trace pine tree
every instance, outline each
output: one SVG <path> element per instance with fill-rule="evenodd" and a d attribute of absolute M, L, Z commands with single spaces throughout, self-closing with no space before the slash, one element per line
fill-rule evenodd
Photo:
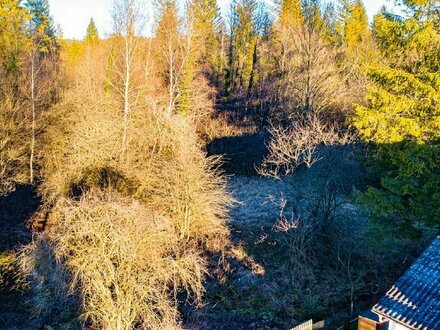
<path fill-rule="evenodd" d="M 5 72 L 7 75 L 17 73 L 19 69 L 22 58 L 22 53 L 25 47 L 27 40 L 25 25 L 30 16 L 26 8 L 22 8 L 17 0 L 5 0 L 1 2 L 0 11 L 0 19 L 1 23 L 0 36 L 0 70 Z"/>
<path fill-rule="evenodd" d="M 320 5 L 319 1 L 315 0 L 305 0 L 303 3 L 303 20 L 307 27 L 312 30 L 316 31 L 317 33 L 321 34 L 324 24 L 320 9 Z"/>
<path fill-rule="evenodd" d="M 50 14 L 50 8 L 48 0 L 27 0 L 25 4 L 29 11 L 32 16 L 29 28 L 29 32 L 37 39 L 41 53 L 56 53 L 59 47 L 57 40 L 56 31 L 53 20 L 52 16 Z"/>
<path fill-rule="evenodd" d="M 379 218 L 390 220 L 393 227 L 397 227 L 409 235 L 416 235 L 420 223 L 437 226 L 440 218 L 440 63 L 440 29 L 435 24 L 435 16 L 430 13 L 430 0 L 417 1 L 404 1 L 408 8 L 408 17 L 398 17 L 384 11 L 374 19 L 374 33 L 381 52 L 388 63 L 369 67 L 368 72 L 370 83 L 366 99 L 366 105 L 357 107 L 354 123 L 365 140 L 375 145 L 373 156 L 377 163 L 375 172 L 380 179 L 380 184 L 369 189 L 364 198 L 368 201 Z"/>
<path fill-rule="evenodd" d="M 89 43 L 94 43 L 99 40 L 99 34 L 93 18 L 91 18 L 90 22 L 87 28 L 85 40 Z"/>
<path fill-rule="evenodd" d="M 246 92 L 250 82 L 256 39 L 255 27 L 254 23 L 256 6 L 255 0 L 240 0 L 234 3 L 232 10 L 231 16 L 230 36 L 228 58 L 228 70 L 226 78 L 226 95 L 233 91 Z"/>
<path fill-rule="evenodd" d="M 185 18 L 183 22 L 185 25 L 185 34 L 180 35 L 180 52 L 179 56 L 182 63 L 180 72 L 178 72 L 178 91 L 176 101 L 176 108 L 179 113 L 187 115 L 194 106 L 194 100 L 197 87 L 195 83 L 196 79 L 200 79 L 207 78 L 213 80 L 214 76 L 218 76 L 219 65 L 219 56 L 220 52 L 216 29 L 219 17 L 219 14 L 216 0 L 193 0 L 188 5 Z"/>
<path fill-rule="evenodd" d="M 262 104 L 257 91 L 265 82 L 271 69 L 271 64 L 268 58 L 267 48 L 271 37 L 271 33 L 273 25 L 270 17 L 269 10 L 264 3 L 259 3 L 255 17 L 255 25 L 254 29 L 255 33 L 255 40 L 252 61 L 252 65 L 247 92 L 247 97 L 253 96 L 254 100 L 260 103 L 260 111 Z"/>
<path fill-rule="evenodd" d="M 207 64 L 213 66 L 217 60 L 216 57 L 219 51 L 219 42 L 217 34 L 220 15 L 218 6 L 216 0 L 193 0 L 190 5 L 189 12 L 190 10 L 193 21 L 193 29 L 194 43 L 199 50 L 199 54 L 200 58 L 199 61 L 202 65 Z"/>
<path fill-rule="evenodd" d="M 335 46 L 339 46 L 339 42 L 338 25 L 338 12 L 336 7 L 334 3 L 327 3 L 324 8 L 322 16 L 323 22 L 323 37 L 330 45 Z"/>
<path fill-rule="evenodd" d="M 341 43 L 349 60 L 354 61 L 356 57 L 361 56 L 371 48 L 371 34 L 369 26 L 368 17 L 364 6 L 361 0 L 342 0 L 339 17 L 339 32 L 341 36 Z"/>

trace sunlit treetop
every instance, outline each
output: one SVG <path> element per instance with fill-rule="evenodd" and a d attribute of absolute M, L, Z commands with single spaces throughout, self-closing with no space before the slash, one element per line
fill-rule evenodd
<path fill-rule="evenodd" d="M 282 0 L 280 4 L 279 23 L 282 26 L 286 27 L 290 27 L 293 25 L 299 25 L 302 21 L 302 15 L 301 0 Z"/>
<path fill-rule="evenodd" d="M 358 52 L 359 48 L 370 46 L 371 36 L 371 32 L 369 26 L 368 17 L 364 6 L 362 0 L 340 0 L 339 5 L 339 13 L 336 24 L 336 30 L 341 40 L 342 44 L 350 55 L 354 55 Z"/>
<path fill-rule="evenodd" d="M 0 0 L 0 27 L 1 25 L 0 34 L 0 64 L 7 74 L 10 74 L 16 72 L 20 66 L 20 62 L 21 54 L 26 46 L 27 38 L 25 31 L 26 23 L 31 17 L 27 9 L 20 6 L 19 2 L 15 0 Z"/>
<path fill-rule="evenodd" d="M 440 7 L 434 8 L 433 3 L 440 5 L 440 1 L 418 0 L 420 1 L 405 1 L 413 3 L 412 7 L 407 12 L 407 17 L 397 16 L 384 11 L 375 16 L 373 26 L 377 45 L 384 56 L 394 62 L 394 64 L 406 70 L 416 73 L 438 72 L 440 69 L 440 25 L 438 11 Z"/>
<path fill-rule="evenodd" d="M 50 14 L 49 4 L 48 0 L 27 0 L 24 4 L 26 8 L 28 8 L 31 18 L 28 29 L 30 34 L 34 37 L 35 41 L 39 44 L 40 52 L 43 53 L 48 53 L 55 50 L 57 47 L 56 34 L 56 30 L 54 26 L 54 21 Z"/>
<path fill-rule="evenodd" d="M 88 42 L 95 42 L 99 40 L 99 34 L 93 18 L 91 18 L 89 25 L 88 24 L 85 40 Z"/>

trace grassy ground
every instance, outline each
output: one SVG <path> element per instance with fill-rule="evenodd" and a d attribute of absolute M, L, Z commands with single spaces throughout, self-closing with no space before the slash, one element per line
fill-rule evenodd
<path fill-rule="evenodd" d="M 240 149 L 239 157 L 236 161 L 232 156 L 224 168 L 229 173 L 238 172 L 229 178 L 229 189 L 236 201 L 234 208 L 230 212 L 231 220 L 230 224 L 236 246 L 228 265 L 227 279 L 219 285 L 217 281 L 208 281 L 207 286 L 206 305 L 203 309 L 190 313 L 186 327 L 193 329 L 282 329 L 291 328 L 299 322 L 311 318 L 318 321 L 327 317 L 328 321 L 350 318 L 349 290 L 343 291 L 345 286 L 338 283 L 332 287 L 323 269 L 315 268 L 309 281 L 296 282 L 296 275 L 289 276 L 288 246 L 284 245 L 273 228 L 282 215 L 287 218 L 302 212 L 306 212 L 309 194 L 314 194 L 330 176 L 341 176 L 336 179 L 343 183 L 343 188 L 339 192 L 337 197 L 340 204 L 337 216 L 366 224 L 365 218 L 357 205 L 352 202 L 353 190 L 360 189 L 364 180 L 365 172 L 360 163 L 355 159 L 354 150 L 339 150 L 335 152 L 341 157 L 324 160 L 311 169 L 303 168 L 291 176 L 278 179 L 259 177 L 254 171 L 254 164 L 242 161 L 247 153 L 260 149 L 260 155 L 254 155 L 255 159 L 263 156 L 264 150 L 246 142 L 228 148 L 224 143 L 221 149 L 231 156 Z M 319 305 L 319 295 L 316 291 L 328 290 L 323 295 L 328 297 Z M 358 301 L 361 309 L 365 305 L 365 301 Z M 249 143 L 256 139 L 245 137 Z"/>

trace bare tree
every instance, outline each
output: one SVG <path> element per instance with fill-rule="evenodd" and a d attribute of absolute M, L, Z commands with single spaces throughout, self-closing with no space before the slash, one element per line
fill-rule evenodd
<path fill-rule="evenodd" d="M 336 104 L 341 99 L 343 83 L 335 60 L 335 55 L 328 43 L 323 39 L 322 24 L 317 8 L 309 7 L 305 14 L 305 22 L 286 26 L 280 26 L 277 32 L 277 38 L 281 51 L 278 69 L 280 77 L 278 87 L 278 96 L 281 107 L 287 114 L 295 116 L 306 117 L 312 114 L 321 114 Z"/>
<path fill-rule="evenodd" d="M 33 185 L 35 178 L 35 163 L 36 153 L 37 135 L 39 128 L 39 118 L 43 112 L 47 110 L 54 104 L 53 95 L 52 95 L 56 88 L 56 83 L 59 78 L 55 76 L 57 72 L 57 54 L 47 50 L 43 45 L 44 37 L 40 36 L 38 30 L 32 30 L 29 45 L 26 54 L 26 64 L 23 78 L 28 83 L 23 83 L 23 87 L 22 92 L 25 98 L 29 103 L 31 112 L 30 117 L 30 131 L 29 154 L 28 169 L 29 167 L 29 182 Z"/>
<path fill-rule="evenodd" d="M 110 82 L 115 88 L 122 98 L 123 102 L 123 115 L 124 129 L 121 148 L 121 154 L 124 158 L 128 145 L 128 138 L 127 134 L 130 114 L 133 103 L 136 99 L 139 93 L 139 89 L 134 82 L 135 59 L 140 43 L 139 35 L 142 31 L 144 25 L 142 13 L 142 5 L 136 0 L 114 0 L 112 14 L 114 26 L 114 31 L 118 38 L 122 39 L 123 46 L 121 55 L 122 61 L 121 67 L 116 66 L 115 70 L 122 83 Z"/>
<path fill-rule="evenodd" d="M 34 40 L 28 54 L 30 65 L 30 95 L 29 95 L 31 106 L 32 117 L 31 126 L 31 141 L 30 148 L 29 167 L 30 183 L 33 184 L 34 182 L 34 160 L 35 154 L 36 132 L 37 102 L 43 90 L 43 86 L 39 84 L 39 79 L 42 68 L 44 63 L 40 58 L 40 41 Z"/>
<path fill-rule="evenodd" d="M 323 157 L 318 153 L 320 146 L 324 145 L 345 144 L 350 141 L 351 137 L 349 133 L 340 132 L 336 126 L 325 124 L 316 116 L 312 116 L 305 120 L 295 122 L 287 128 L 280 126 L 272 126 L 269 131 L 272 137 L 268 145 L 269 154 L 264 160 L 259 170 L 260 175 L 273 176 L 277 177 L 281 174 L 290 174 L 303 164 L 310 168 L 315 163 Z"/>

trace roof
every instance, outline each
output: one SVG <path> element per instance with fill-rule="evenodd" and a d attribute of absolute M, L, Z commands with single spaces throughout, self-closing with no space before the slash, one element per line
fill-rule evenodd
<path fill-rule="evenodd" d="M 376 313 L 402 324 L 411 329 L 432 330 L 436 330 L 440 329 L 440 235 L 432 243 L 413 264 L 377 304 L 371 309 Z"/>
<path fill-rule="evenodd" d="M 363 317 L 375 322 L 378 323 L 380 322 L 378 314 L 374 313 L 371 309 L 368 310 L 363 312 L 358 315 L 361 317 Z"/>

